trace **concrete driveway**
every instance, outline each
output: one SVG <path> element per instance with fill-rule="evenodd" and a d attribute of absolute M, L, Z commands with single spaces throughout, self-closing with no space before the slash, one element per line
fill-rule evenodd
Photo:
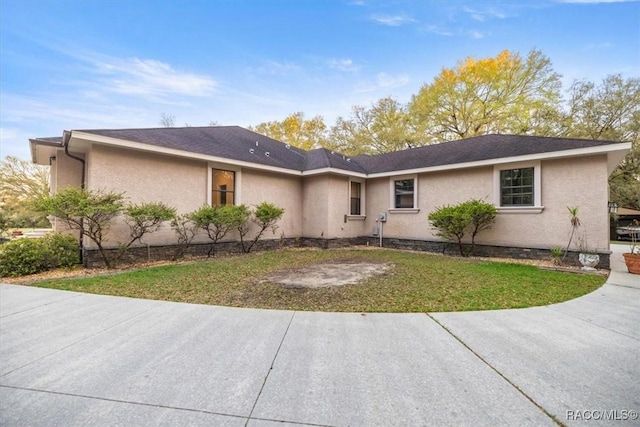
<path fill-rule="evenodd" d="M 640 425 L 637 415 L 640 410 L 640 277 L 627 274 L 618 252 L 612 256 L 613 271 L 607 284 L 593 293 L 565 303 L 527 309 L 458 313 L 396 314 L 320 313 L 242 309 L 141 300 L 0 284 L 0 426 L 144 426 L 148 425 L 187 426 L 382 426 L 399 425 L 468 426 L 584 424 L 591 425 Z"/>

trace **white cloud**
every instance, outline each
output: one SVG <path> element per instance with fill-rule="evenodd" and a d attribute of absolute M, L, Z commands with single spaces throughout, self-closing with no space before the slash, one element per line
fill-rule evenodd
<path fill-rule="evenodd" d="M 611 43 L 607 42 L 603 42 L 601 43 L 597 43 L 589 44 L 584 47 L 584 50 L 595 50 L 608 49 L 612 47 L 613 46 Z"/>
<path fill-rule="evenodd" d="M 111 59 L 107 61 L 95 62 L 99 75 L 107 76 L 101 80 L 106 84 L 105 89 L 121 94 L 158 97 L 173 96 L 178 95 L 195 97 L 208 96 L 212 94 L 217 87 L 217 83 L 212 77 L 176 70 L 171 65 L 155 60 L 149 59 L 129 58 L 124 60 L 118 59 Z"/>
<path fill-rule="evenodd" d="M 361 68 L 350 59 L 330 59 L 327 63 L 329 67 L 341 71 L 352 72 L 356 72 Z"/>
<path fill-rule="evenodd" d="M 485 34 L 477 30 L 469 30 L 465 33 L 468 35 L 472 38 L 475 39 L 481 39 L 485 37 Z"/>
<path fill-rule="evenodd" d="M 489 19 L 492 18 L 505 19 L 508 15 L 504 12 L 491 8 L 484 10 L 473 9 L 466 7 L 462 10 L 470 15 L 472 19 L 480 22 L 484 22 Z"/>
<path fill-rule="evenodd" d="M 201 97 L 208 96 L 215 92 L 218 86 L 217 82 L 212 76 L 176 69 L 170 64 L 154 59 L 147 59 L 135 57 L 120 58 L 85 50 L 55 47 L 57 51 L 78 61 L 70 65 L 64 74 L 67 80 L 61 79 L 55 82 L 80 90 L 93 97 L 99 98 L 109 93 L 116 93 L 124 95 L 137 97 L 168 100 L 183 96 L 190 97 Z"/>
<path fill-rule="evenodd" d="M 280 62 L 271 60 L 267 60 L 260 65 L 256 67 L 251 67 L 248 71 L 261 74 L 277 75 L 281 75 L 285 76 L 302 70 L 300 66 L 294 63 L 286 62 Z"/>
<path fill-rule="evenodd" d="M 402 15 L 373 15 L 370 19 L 375 22 L 382 25 L 391 26 L 395 27 L 407 24 L 419 22 L 411 17 L 409 17 Z"/>
<path fill-rule="evenodd" d="M 385 73 L 379 73 L 376 80 L 379 87 L 384 88 L 394 88 L 406 85 L 410 80 L 408 76 L 406 75 L 391 76 Z"/>
<path fill-rule="evenodd" d="M 410 79 L 406 74 L 393 76 L 383 72 L 377 74 L 374 82 L 369 82 L 361 83 L 355 88 L 356 93 L 374 92 L 383 89 L 385 90 L 397 88 L 403 86 L 409 83 Z"/>
<path fill-rule="evenodd" d="M 454 32 L 438 26 L 436 25 L 429 25 L 425 27 L 425 31 L 432 33 L 444 36 L 453 36 Z"/>

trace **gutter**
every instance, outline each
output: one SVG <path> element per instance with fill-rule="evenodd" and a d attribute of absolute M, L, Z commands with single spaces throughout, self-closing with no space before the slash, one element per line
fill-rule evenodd
<path fill-rule="evenodd" d="M 73 155 L 69 153 L 69 149 L 71 134 L 71 132 L 65 130 L 63 133 L 63 139 L 62 144 L 64 148 L 65 155 L 80 162 L 82 166 L 81 175 L 81 189 L 84 190 L 85 188 L 85 179 L 86 161 L 80 157 Z M 80 250 L 79 255 L 80 263 L 84 264 L 83 254 L 84 250 L 83 242 L 84 238 L 84 225 L 83 220 L 81 217 L 80 225 L 80 229 L 79 246 Z"/>

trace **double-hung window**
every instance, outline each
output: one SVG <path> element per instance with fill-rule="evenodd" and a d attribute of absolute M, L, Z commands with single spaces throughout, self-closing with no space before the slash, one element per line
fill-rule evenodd
<path fill-rule="evenodd" d="M 362 215 L 362 185 L 360 182 L 350 181 L 350 215 L 357 216 Z"/>
<path fill-rule="evenodd" d="M 500 170 L 500 206 L 534 206 L 534 167 L 527 168 Z"/>
<path fill-rule="evenodd" d="M 418 212 L 418 179 L 417 175 L 408 175 L 404 176 L 390 177 L 390 194 L 391 198 L 390 203 L 390 212 Z"/>
<path fill-rule="evenodd" d="M 494 166 L 494 204 L 499 212 L 510 213 L 540 213 L 544 208 L 541 202 L 541 188 L 542 184 L 541 173 L 541 166 L 540 162 L 525 162 L 521 163 L 514 163 Z"/>

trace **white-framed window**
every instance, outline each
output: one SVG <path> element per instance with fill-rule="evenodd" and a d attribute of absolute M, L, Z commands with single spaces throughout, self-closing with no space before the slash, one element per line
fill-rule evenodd
<path fill-rule="evenodd" d="M 539 161 L 537 162 L 530 162 L 498 165 L 494 166 L 494 204 L 499 212 L 530 213 L 540 213 L 544 208 L 541 203 L 541 166 Z"/>
<path fill-rule="evenodd" d="M 364 180 L 356 179 L 349 179 L 349 216 L 365 216 L 365 184 Z"/>
<path fill-rule="evenodd" d="M 240 168 L 234 166 L 214 163 L 209 163 L 208 168 L 207 187 L 208 191 L 207 203 L 212 206 L 237 205 L 241 204 L 240 184 L 241 182 L 241 172 Z"/>
<path fill-rule="evenodd" d="M 390 211 L 403 212 L 401 211 L 413 212 L 418 210 L 418 177 L 415 175 L 396 176 L 390 178 L 390 193 L 391 197 L 390 204 Z"/>

